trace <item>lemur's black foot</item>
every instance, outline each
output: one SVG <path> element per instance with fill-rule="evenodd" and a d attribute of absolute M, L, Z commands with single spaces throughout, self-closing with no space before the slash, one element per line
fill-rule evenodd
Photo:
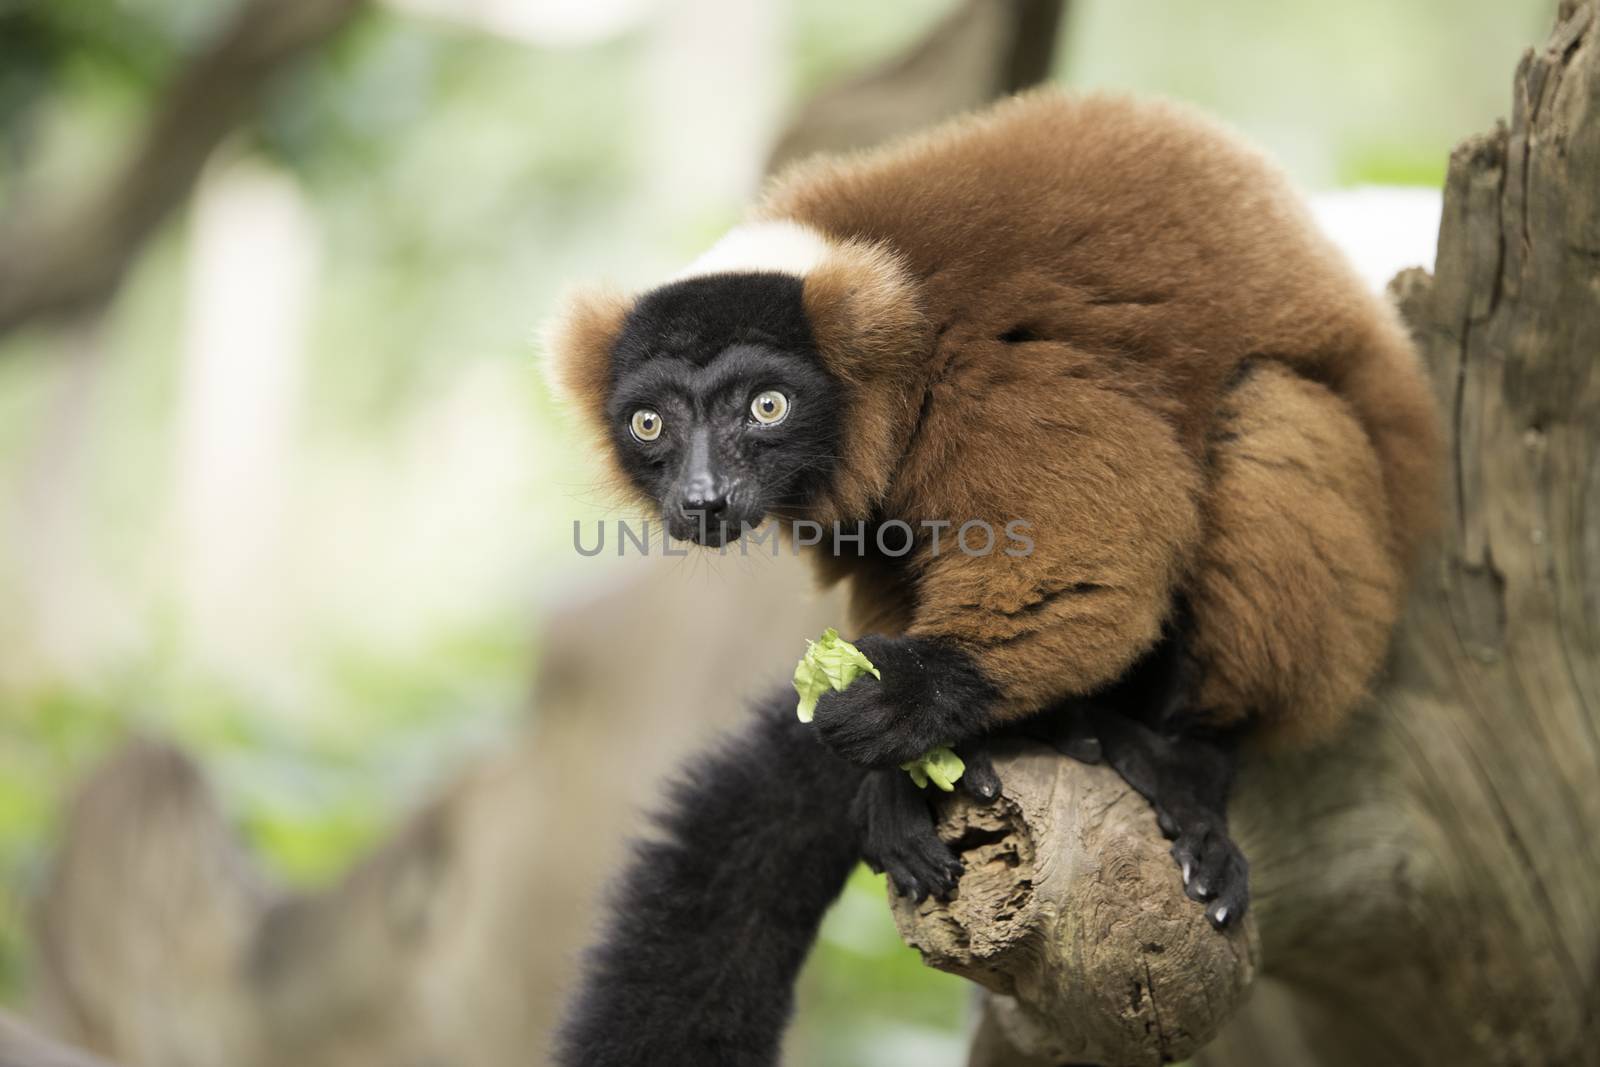
<path fill-rule="evenodd" d="M 1024 726 L 1025 735 L 1050 744 L 1064 755 L 1083 763 L 1094 765 L 1104 761 L 1103 749 L 1086 712 L 1076 704 L 1072 704 L 1053 715 L 1045 716 Z"/>
<path fill-rule="evenodd" d="M 1248 863 L 1228 834 L 1226 825 L 1215 823 L 1201 815 L 1176 833 L 1171 853 L 1179 865 L 1184 881 L 1186 894 L 1192 899 L 1208 904 L 1207 917 L 1219 930 L 1243 916 L 1249 904 Z"/>
<path fill-rule="evenodd" d="M 842 758 L 861 767 L 894 768 L 940 745 L 958 745 L 983 733 L 989 724 L 987 714 L 995 699 L 995 692 L 968 655 L 953 646 L 922 638 L 867 635 L 855 643 L 879 670 L 883 679 L 867 675 L 858 676 L 846 689 L 823 694 L 816 707 L 814 720 L 820 739 Z"/>
<path fill-rule="evenodd" d="M 1236 751 L 1231 739 L 1199 733 L 1160 732 L 1113 709 L 1091 706 L 1071 716 L 1094 732 L 1102 758 L 1153 806 L 1162 834 L 1174 842 L 1171 850 L 1190 898 L 1207 904 L 1207 917 L 1219 930 L 1241 919 L 1249 904 L 1248 863 L 1227 832 L 1226 801 L 1236 763 Z"/>
<path fill-rule="evenodd" d="M 960 860 L 937 834 L 934 802 L 940 793 L 932 787 L 918 788 L 905 771 L 893 768 L 869 771 L 857 792 L 854 814 L 862 836 L 862 858 L 874 872 L 885 873 L 896 892 L 920 902 L 930 895 L 945 901 L 954 893 L 964 868 Z M 984 801 L 998 797 L 1001 783 L 983 746 L 969 746 L 960 753 L 967 767 L 958 786 Z"/>

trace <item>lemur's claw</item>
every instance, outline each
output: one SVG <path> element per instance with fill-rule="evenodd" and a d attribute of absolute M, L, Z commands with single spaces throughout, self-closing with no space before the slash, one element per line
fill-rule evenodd
<path fill-rule="evenodd" d="M 1208 904 L 1207 916 L 1216 928 L 1221 929 L 1240 920 L 1249 905 L 1248 863 L 1223 827 L 1209 820 L 1198 820 L 1176 833 L 1171 853 L 1179 867 L 1187 895 L 1192 899 Z"/>
<path fill-rule="evenodd" d="M 964 869 L 960 861 L 936 835 L 930 821 L 926 834 L 913 833 L 888 846 L 888 851 L 877 858 L 896 893 L 920 903 L 931 895 L 941 900 L 947 900 L 954 892 Z"/>
<path fill-rule="evenodd" d="M 842 758 L 857 765 L 876 768 L 897 768 L 900 764 L 916 758 L 939 743 L 919 720 L 916 709 L 903 706 L 891 690 L 874 677 L 858 677 L 846 690 L 824 694 L 816 705 L 814 720 L 820 739 Z"/>
<path fill-rule="evenodd" d="M 979 744 L 964 748 L 958 753 L 966 767 L 959 782 L 967 792 L 979 800 L 987 802 L 995 800 L 1001 793 L 1002 783 L 994 767 L 986 746 Z"/>
<path fill-rule="evenodd" d="M 942 901 L 947 900 L 954 894 L 964 869 L 960 861 L 940 841 L 935 848 L 932 842 L 924 842 L 920 851 L 916 846 L 899 849 L 895 860 L 890 861 L 889 880 L 899 895 L 910 897 L 919 904 L 931 896 Z"/>

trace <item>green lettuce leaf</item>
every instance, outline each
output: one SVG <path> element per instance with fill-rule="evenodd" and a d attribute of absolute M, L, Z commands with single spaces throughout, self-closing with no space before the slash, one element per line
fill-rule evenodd
<path fill-rule="evenodd" d="M 807 650 L 795 669 L 793 683 L 799 697 L 797 712 L 800 722 L 812 722 L 817 699 L 830 690 L 843 690 L 865 672 L 881 679 L 881 673 L 853 644 L 840 638 L 836 630 L 831 627 L 825 630 L 818 641 L 807 641 Z"/>
<path fill-rule="evenodd" d="M 951 792 L 965 770 L 965 764 L 952 749 L 945 745 L 931 750 L 919 758 L 902 764 L 901 768 L 909 773 L 915 784 L 920 788 L 926 788 L 930 782 L 942 791 Z"/>

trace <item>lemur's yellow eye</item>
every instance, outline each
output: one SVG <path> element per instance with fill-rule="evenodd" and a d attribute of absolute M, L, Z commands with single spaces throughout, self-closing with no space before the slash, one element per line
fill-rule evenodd
<path fill-rule="evenodd" d="M 766 425 L 773 425 L 783 421 L 789 410 L 789 402 L 784 394 L 775 390 L 761 392 L 753 401 L 751 407 L 751 414 L 757 422 Z"/>
<path fill-rule="evenodd" d="M 661 432 L 662 422 L 660 415 L 655 411 L 648 409 L 638 409 L 633 414 L 631 420 L 631 431 L 634 437 L 643 443 L 653 441 L 659 437 Z"/>

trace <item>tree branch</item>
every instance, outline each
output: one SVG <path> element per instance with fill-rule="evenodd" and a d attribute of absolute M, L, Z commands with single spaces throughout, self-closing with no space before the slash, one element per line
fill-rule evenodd
<path fill-rule="evenodd" d="M 971 978 L 996 995 L 989 1002 L 990 1045 L 1018 1049 L 1046 1063 L 1158 1063 L 1182 1059 L 1214 1035 L 1254 976 L 1255 932 L 1249 917 L 1225 936 L 1214 933 L 1197 906 L 1185 897 L 1150 806 L 1107 767 L 1073 764 L 1042 743 L 1010 742 L 995 747 L 1005 791 L 1000 804 L 981 806 L 962 794 L 951 799 L 940 833 L 964 858 L 966 868 L 955 900 L 918 903 L 890 894 L 901 934 L 935 967 Z M 1014 1052 L 972 1062 L 1011 1064 Z"/>
<path fill-rule="evenodd" d="M 1014 4 L 1010 42 L 1000 89 L 1005 94 L 1019 92 L 1048 80 L 1055 58 L 1057 39 L 1066 8 L 1065 0 L 1013 0 Z"/>
<path fill-rule="evenodd" d="M 132 156 L 87 208 L 69 213 L 60 206 L 24 205 L 0 226 L 0 335 L 32 319 L 60 317 L 108 299 L 143 243 L 172 210 L 186 199 L 208 156 L 253 105 L 274 73 L 327 39 L 353 15 L 363 0 L 247 0 L 210 46 L 193 57 L 168 88 Z"/>
<path fill-rule="evenodd" d="M 111 1063 L 45 1039 L 0 1011 L 0 1067 L 115 1067 Z"/>
<path fill-rule="evenodd" d="M 1052 65 L 1066 0 L 965 0 L 904 54 L 817 93 L 797 112 L 772 152 L 767 169 L 775 171 L 787 163 L 821 151 L 836 152 L 868 147 L 900 134 L 919 129 L 1047 79 Z"/>

